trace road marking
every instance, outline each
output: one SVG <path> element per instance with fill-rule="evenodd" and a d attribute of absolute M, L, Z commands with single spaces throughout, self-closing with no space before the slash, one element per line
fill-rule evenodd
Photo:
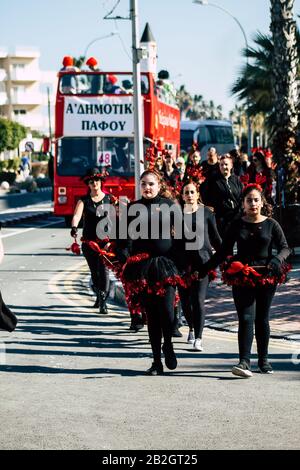
<path fill-rule="evenodd" d="M 73 286 L 75 281 L 82 276 L 82 270 L 89 272 L 85 261 L 80 262 L 75 264 L 70 268 L 53 276 L 50 280 L 48 285 L 49 289 L 55 296 L 57 298 L 69 306 L 85 309 L 89 309 L 89 304 L 87 300 L 83 298 L 80 294 Z M 215 330 L 205 327 L 205 336 L 209 339 L 221 340 L 233 343 L 237 343 L 237 333 L 227 331 Z M 299 349 L 299 342 L 289 341 L 283 339 L 271 338 L 269 344 L 270 348 L 274 348 L 293 352 Z M 183 330 L 184 334 L 187 334 L 188 329 L 186 325 Z M 69 294 L 63 294 L 62 289 L 66 289 Z M 120 306 L 120 309 L 124 311 L 124 306 Z M 64 287 L 58 287 L 60 282 Z M 186 344 L 180 342 L 181 347 Z"/>
<path fill-rule="evenodd" d="M 37 227 L 28 228 L 24 229 L 20 229 L 17 231 L 9 234 L 3 235 L 1 237 L 2 239 L 7 238 L 13 236 L 19 235 L 24 233 L 42 228 L 53 225 L 57 225 L 57 224 L 61 223 L 62 219 L 58 221 L 52 222 L 41 225 Z"/>

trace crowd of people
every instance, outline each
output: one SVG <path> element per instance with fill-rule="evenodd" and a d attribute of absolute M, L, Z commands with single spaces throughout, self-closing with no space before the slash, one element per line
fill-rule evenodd
<path fill-rule="evenodd" d="M 197 351 L 203 351 L 203 330 L 205 322 L 205 302 L 208 284 L 216 275 L 215 269 L 219 265 L 223 282 L 231 286 L 239 323 L 238 335 L 239 353 L 239 363 L 231 369 L 233 374 L 246 378 L 252 376 L 250 361 L 255 324 L 259 371 L 267 374 L 274 373 L 268 359 L 269 315 L 272 300 L 278 284 L 284 282 L 290 267 L 286 261 L 290 253 L 284 234 L 279 224 L 271 217 L 274 185 L 272 170 L 266 163 L 260 151 L 255 152 L 250 163 L 235 150 L 219 157 L 214 147 L 209 149 L 206 160 L 202 161 L 200 151 L 194 145 L 186 159 L 182 155 L 174 159 L 171 153 L 166 151 L 155 155 L 140 178 L 141 198 L 125 207 L 119 206 L 117 213 L 117 225 L 124 226 L 122 214 L 126 213 L 126 235 L 100 236 L 96 226 L 105 214 L 98 209 L 105 203 L 115 204 L 115 199 L 101 190 L 103 176 L 97 168 L 89 171 L 83 178 L 89 189 L 87 196 L 78 201 L 72 223 L 71 236 L 77 237 L 79 222 L 83 216 L 83 253 L 90 268 L 96 299 L 95 305 L 101 314 L 107 314 L 106 298 L 108 291 L 108 268 L 112 269 L 123 284 L 126 298 L 132 319 L 131 329 L 138 331 L 146 322 L 153 356 L 153 363 L 146 373 L 150 375 L 161 375 L 164 371 L 161 356 L 163 352 L 167 369 L 174 370 L 177 366 L 177 359 L 171 340 L 178 328 L 178 300 L 189 327 L 187 341 Z M 171 210 L 168 218 L 164 211 L 167 206 Z"/>

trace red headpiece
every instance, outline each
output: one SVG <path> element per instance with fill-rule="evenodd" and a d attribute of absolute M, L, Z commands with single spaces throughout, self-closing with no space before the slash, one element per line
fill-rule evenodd
<path fill-rule="evenodd" d="M 258 190 L 261 194 L 263 191 L 262 187 L 258 184 L 254 183 L 251 183 L 244 187 L 243 192 L 243 193 L 247 190 Z"/>
<path fill-rule="evenodd" d="M 92 57 L 91 57 L 86 61 L 86 65 L 89 66 L 97 66 L 98 64 L 98 62 L 96 58 Z"/>
<path fill-rule="evenodd" d="M 113 85 L 117 82 L 118 79 L 117 78 L 115 75 L 108 75 L 108 77 L 107 77 L 109 82 Z"/>
<path fill-rule="evenodd" d="M 74 64 L 74 62 L 73 57 L 69 56 L 66 56 L 64 57 L 62 62 L 65 67 L 69 66 L 73 66 Z"/>

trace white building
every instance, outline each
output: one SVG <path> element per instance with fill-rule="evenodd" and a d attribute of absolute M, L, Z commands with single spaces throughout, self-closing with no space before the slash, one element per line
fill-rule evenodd
<path fill-rule="evenodd" d="M 28 128 L 41 132 L 42 134 L 49 135 L 48 103 L 47 88 L 49 87 L 50 100 L 51 128 L 53 133 L 54 125 L 54 107 L 57 79 L 56 72 L 52 72 L 41 71 L 39 67 L 39 60 L 40 54 L 38 50 L 21 47 L 16 49 L 13 53 L 9 53 L 4 49 L 0 47 L 0 116 L 16 121 Z"/>

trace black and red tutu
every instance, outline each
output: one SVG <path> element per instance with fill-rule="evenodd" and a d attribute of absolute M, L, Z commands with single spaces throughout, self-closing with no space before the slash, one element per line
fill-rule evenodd
<path fill-rule="evenodd" d="M 288 273 L 292 267 L 288 262 L 282 262 L 279 276 L 272 274 L 266 265 L 261 262 L 253 261 L 250 263 L 244 263 L 238 260 L 234 257 L 228 257 L 225 262 L 221 266 L 222 281 L 229 286 L 255 287 L 260 286 L 267 286 L 281 284 L 286 282 Z"/>
<path fill-rule="evenodd" d="M 128 258 L 123 268 L 120 278 L 123 284 L 127 303 L 131 311 L 141 312 L 144 308 L 143 301 L 145 294 L 151 295 L 152 294 L 164 296 L 168 286 L 186 286 L 177 268 L 172 260 L 163 256 L 150 257 L 149 253 L 141 253 Z"/>

